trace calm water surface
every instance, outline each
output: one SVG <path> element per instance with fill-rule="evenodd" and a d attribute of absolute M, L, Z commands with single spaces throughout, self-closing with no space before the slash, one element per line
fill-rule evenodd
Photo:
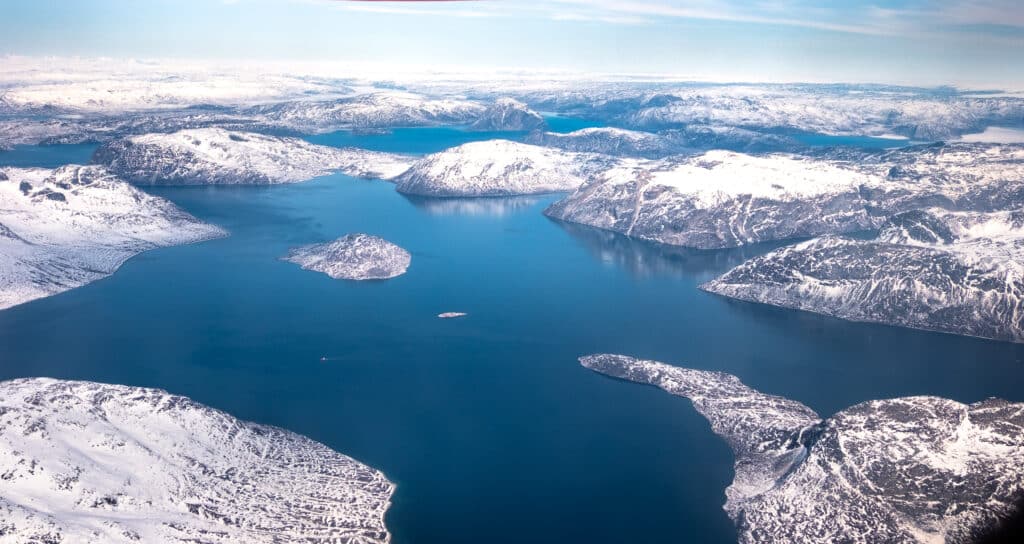
<path fill-rule="evenodd" d="M 94 143 L 83 144 L 39 145 L 19 145 L 8 151 L 0 150 L 0 165 L 4 166 L 27 167 L 36 167 L 55 168 L 67 164 L 88 164 L 92 155 L 99 145 Z"/>
<path fill-rule="evenodd" d="M 971 402 L 992 396 L 1024 401 L 1024 346 L 839 321 L 814 315 L 730 301 L 698 291 L 695 286 L 768 247 L 704 252 L 670 249 L 547 219 L 540 212 L 556 197 L 470 200 L 407 199 L 382 182 L 361 181 L 338 175 L 292 186 L 153 189 L 201 218 L 231 230 L 230 238 L 148 252 L 129 261 L 112 277 L 66 293 L 0 312 L 0 378 L 43 376 L 161 387 L 247 419 L 295 430 L 383 470 L 398 486 L 387 521 L 397 543 L 623 543 L 733 542 L 736 534 L 720 507 L 732 475 L 730 452 L 686 402 L 650 388 L 604 378 L 579 367 L 576 356 L 597 352 L 618 352 L 737 374 L 751 386 L 799 400 L 826 414 L 869 399 L 927 393 Z M 332 239 L 348 232 L 376 233 L 410 250 L 414 257 L 407 275 L 383 282 L 341 282 L 278 260 L 292 246 Z M 468 311 L 468 318 L 442 321 L 434 316 L 443 311 Z"/>
<path fill-rule="evenodd" d="M 423 127 L 399 128 L 373 133 L 363 133 L 346 130 L 308 136 L 303 138 L 312 143 L 337 147 L 355 146 L 379 151 L 418 154 L 433 153 L 470 142 L 494 139 L 505 139 L 520 141 L 530 132 L 526 131 L 469 131 L 462 127 Z M 548 131 L 563 133 L 601 125 L 597 122 L 581 119 L 553 116 L 545 116 Z"/>

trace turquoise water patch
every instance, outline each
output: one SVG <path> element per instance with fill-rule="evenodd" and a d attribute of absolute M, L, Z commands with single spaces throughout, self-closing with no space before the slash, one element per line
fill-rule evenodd
<path fill-rule="evenodd" d="M 88 164 L 93 154 L 100 144 L 89 143 L 87 144 L 60 144 L 40 146 L 36 145 L 24 145 L 14 146 L 12 150 L 0 151 L 0 166 L 53 168 L 67 164 Z"/>

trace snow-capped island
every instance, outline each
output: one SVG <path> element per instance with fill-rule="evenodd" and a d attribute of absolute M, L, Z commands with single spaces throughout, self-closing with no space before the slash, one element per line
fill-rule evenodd
<path fill-rule="evenodd" d="M 673 157 L 659 161 L 625 160 L 546 209 L 545 214 L 563 221 L 583 224 L 657 242 L 704 249 L 731 247 L 766 241 L 844 233 L 877 228 L 893 214 L 930 206 L 979 211 L 1009 210 L 1024 207 L 1024 146 L 961 143 L 910 147 L 892 151 L 834 150 L 810 157 L 783 153 L 756 155 L 717 150 L 694 156 Z"/>
<path fill-rule="evenodd" d="M 580 358 L 585 368 L 619 379 L 657 386 L 672 394 L 690 399 L 695 409 L 710 421 L 712 431 L 724 439 L 733 449 L 735 476 L 727 490 L 724 508 L 737 527 L 740 544 L 788 542 L 798 544 L 844 541 L 882 543 L 929 543 L 968 544 L 997 526 L 999 521 L 1015 513 L 1017 501 L 1024 491 L 1024 406 L 995 398 L 968 405 L 942 398 L 922 396 L 863 402 L 824 419 L 799 402 L 755 391 L 730 374 L 687 369 L 621 355 L 600 354 Z"/>
<path fill-rule="evenodd" d="M 0 169 L 0 310 L 65 291 L 108 276 L 134 255 L 155 248 L 198 242 L 227 235 L 221 228 L 201 222 L 167 200 L 143 193 L 100 166 L 65 166 L 54 170 L 11 168 Z"/>
<path fill-rule="evenodd" d="M 594 182 L 582 186 L 566 198 L 551 205 L 545 212 L 548 216 L 564 221 L 584 224 L 666 244 L 702 248 L 730 247 L 761 241 L 869 228 L 873 222 L 864 205 L 858 188 L 871 180 L 866 174 L 828 162 L 789 155 L 756 156 L 718 150 L 691 157 L 677 157 L 660 161 L 627 160 L 600 175 Z"/>
<path fill-rule="evenodd" d="M 389 179 L 405 171 L 414 162 L 411 157 L 352 148 L 336 148 L 311 144 L 300 139 L 234 131 L 218 128 L 185 129 L 171 134 L 156 133 L 125 137 L 108 143 L 97 150 L 92 161 L 104 165 L 118 175 L 137 185 L 268 184 L 300 182 L 337 172 L 359 177 Z"/>
<path fill-rule="evenodd" d="M 0 382 L 0 532 L 9 542 L 137 542 L 235 544 L 291 542 L 371 544 L 389 542 L 390 536 L 383 520 L 395 487 L 382 473 L 307 438 L 282 429 L 245 422 L 181 396 L 154 389 L 40 378 Z"/>
<path fill-rule="evenodd" d="M 423 158 L 394 180 L 399 192 L 425 196 L 450 197 L 508 196 L 572 191 L 597 173 L 615 162 L 614 158 L 593 154 L 576 153 L 504 140 L 490 140 L 464 144 Z"/>
<path fill-rule="evenodd" d="M 394 278 L 405 273 L 411 262 L 411 256 L 408 251 L 384 239 L 366 234 L 349 234 L 330 242 L 308 245 L 293 249 L 282 259 L 299 265 L 304 269 L 325 273 L 335 279 L 360 280 L 377 280 Z"/>
<path fill-rule="evenodd" d="M 469 129 L 476 131 L 526 131 L 539 130 L 546 127 L 546 122 L 540 114 L 529 108 L 526 104 L 511 98 L 502 98 L 497 100 L 487 108 L 475 122 L 470 125 Z"/>
<path fill-rule="evenodd" d="M 1002 212 L 951 212 L 940 209 L 909 211 L 892 217 L 873 240 L 828 236 L 782 248 L 742 264 L 718 278 L 701 286 L 704 290 L 737 299 L 809 311 L 850 320 L 872 322 L 1015 342 L 1024 342 L 1024 211 Z"/>

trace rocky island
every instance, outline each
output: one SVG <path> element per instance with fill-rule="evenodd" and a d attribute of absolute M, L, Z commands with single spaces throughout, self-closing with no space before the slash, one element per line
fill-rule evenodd
<path fill-rule="evenodd" d="M 384 239 L 366 234 L 349 234 L 330 242 L 303 246 L 293 249 L 282 259 L 299 265 L 304 269 L 322 272 L 336 279 L 361 280 L 377 280 L 393 278 L 405 273 L 411 261 L 411 256 L 408 251 Z"/>
<path fill-rule="evenodd" d="M 993 398 L 969 405 L 943 398 L 923 396 L 863 402 L 824 419 L 799 402 L 755 391 L 730 374 L 687 369 L 621 355 L 600 354 L 580 358 L 583 367 L 619 379 L 656 386 L 672 394 L 690 399 L 695 409 L 710 421 L 712 431 L 724 439 L 734 452 L 735 477 L 726 491 L 725 511 L 735 523 L 741 544 L 848 542 L 969 544 L 1016 512 L 1016 503 L 1024 494 L 1024 406 Z"/>
<path fill-rule="evenodd" d="M 398 191 L 409 194 L 440 197 L 510 196 L 572 191 L 592 176 L 615 162 L 613 158 L 600 155 L 575 153 L 505 140 L 490 140 L 464 144 L 423 158 L 394 180 Z"/>

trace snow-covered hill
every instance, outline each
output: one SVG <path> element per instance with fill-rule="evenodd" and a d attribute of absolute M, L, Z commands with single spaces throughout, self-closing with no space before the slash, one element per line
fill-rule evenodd
<path fill-rule="evenodd" d="M 1024 146 L 973 144 L 917 146 L 894 151 L 872 153 L 859 150 L 830 150 L 811 157 L 788 154 L 752 155 L 713 150 L 697 156 L 674 157 L 659 161 L 624 161 L 549 208 L 545 213 L 556 219 L 598 227 L 657 242 L 700 248 L 722 248 L 767 241 L 878 228 L 891 214 L 931 206 L 982 211 L 1014 209 L 1024 206 Z"/>
<path fill-rule="evenodd" d="M 702 150 L 729 150 L 749 153 L 775 151 L 791 151 L 802 147 L 794 140 L 784 136 L 765 134 L 740 128 L 693 125 L 678 129 L 667 130 L 655 133 L 606 127 L 583 129 L 569 133 L 557 133 L 535 132 L 526 137 L 524 142 L 578 152 L 589 152 L 628 157 L 658 159 L 677 154 L 695 154 Z"/>
<path fill-rule="evenodd" d="M 885 215 L 908 210 L 934 206 L 957 210 L 982 211 L 1006 210 L 1024 207 L 1024 145 L 971 143 L 958 142 L 907 147 L 881 152 L 866 153 L 856 150 L 836 149 L 825 152 L 821 157 L 840 161 L 881 180 L 864 188 L 865 199 L 876 212 Z"/>
<path fill-rule="evenodd" d="M 542 129 L 546 126 L 546 122 L 540 114 L 530 109 L 526 104 L 510 98 L 502 98 L 489 105 L 476 121 L 469 126 L 470 130 L 483 131 L 529 131 Z"/>
<path fill-rule="evenodd" d="M 658 161 L 625 161 L 547 209 L 546 214 L 557 219 L 615 231 L 631 236 L 669 244 L 700 248 L 731 247 L 760 241 L 864 229 L 873 225 L 858 188 L 870 182 L 869 176 L 833 163 L 789 155 L 755 156 L 723 151 L 712 151 L 693 157 L 680 157 Z"/>
<path fill-rule="evenodd" d="M 573 190 L 596 173 L 615 163 L 615 159 L 595 154 L 580 154 L 504 140 L 490 140 L 464 144 L 423 158 L 395 180 L 398 190 L 404 193 L 428 196 L 454 197 L 499 196 L 538 194 Z"/>
<path fill-rule="evenodd" d="M 568 133 L 534 132 L 526 136 L 525 143 L 561 149 L 567 151 L 586 153 L 598 153 L 616 156 L 648 158 L 660 158 L 680 152 L 677 143 L 662 135 L 654 133 L 603 127 L 599 128 L 587 128 Z"/>
<path fill-rule="evenodd" d="M 390 537 L 383 521 L 394 487 L 380 472 L 306 438 L 284 430 L 240 421 L 229 415 L 161 390 L 94 383 L 32 378 L 0 383 L 0 543 L 184 543 L 237 544 L 295 542 L 346 544 L 388 543 Z"/>
<path fill-rule="evenodd" d="M 786 247 L 751 260 L 701 287 L 705 290 L 738 299 L 810 311 L 851 320 L 874 322 L 1024 343 L 1024 211 L 984 213 L 932 209 L 907 212 L 891 217 L 874 241 L 829 236 Z"/>
<path fill-rule="evenodd" d="M 196 242 L 227 235 L 222 229 L 201 222 L 168 201 L 142 192 L 98 166 L 66 166 L 55 170 L 6 168 L 0 171 L 0 309 L 59 293 L 102 278 L 112 273 L 125 261 L 140 252 L 155 248 Z"/>
<path fill-rule="evenodd" d="M 267 184 L 300 182 L 339 171 L 353 176 L 388 179 L 406 170 L 413 161 L 411 157 L 352 148 L 336 148 L 311 144 L 300 139 L 230 131 L 217 128 L 181 130 L 171 134 L 150 134 L 126 137 L 106 144 L 96 151 L 92 160 L 105 166 L 118 175 L 138 185 L 255 184 Z"/>
<path fill-rule="evenodd" d="M 274 126 L 306 133 L 328 132 L 343 129 L 408 127 L 471 123 L 484 113 L 486 107 L 480 103 L 453 98 L 433 98 L 421 95 L 391 91 L 379 91 L 328 101 L 295 101 L 257 107 L 242 111 L 269 126 Z"/>
<path fill-rule="evenodd" d="M 797 131 L 827 134 L 876 136 L 896 135 L 926 141 L 953 139 L 963 134 L 979 132 L 990 126 L 1020 126 L 1024 119 L 1024 97 L 963 92 L 948 88 L 934 89 L 874 85 L 676 84 L 668 82 L 660 84 L 597 82 L 588 82 L 572 89 L 557 88 L 526 91 L 516 96 L 539 108 L 563 112 L 631 129 L 654 131 L 700 125 L 749 129 L 765 133 Z"/>
<path fill-rule="evenodd" d="M 686 397 L 734 451 L 735 475 L 723 507 L 736 524 L 740 543 L 768 543 L 816 544 L 824 542 L 968 544 L 1011 513 L 1024 491 L 1024 405 L 993 399 L 967 405 L 947 399 L 923 396 L 869 401 L 846 409 L 824 419 L 799 402 L 754 391 L 731 374 L 687 369 L 620 355 L 603 354 L 581 357 L 582 366 L 611 377 L 657 386 L 674 395 Z"/>
<path fill-rule="evenodd" d="M 405 273 L 411 261 L 411 256 L 408 251 L 386 240 L 372 235 L 358 233 L 343 236 L 334 241 L 298 247 L 292 250 L 282 259 L 299 265 L 304 269 L 322 272 L 335 279 L 370 280 L 389 279 Z"/>
<path fill-rule="evenodd" d="M 127 69 L 123 66 L 87 74 L 56 73 L 37 75 L 24 82 L 2 77 L 6 88 L 0 95 L 0 112 L 24 113 L 53 111 L 77 114 L 101 114 L 179 109 L 197 105 L 213 105 L 225 107 L 298 99 L 315 95 L 326 97 L 351 94 L 352 90 L 336 81 L 292 75 L 240 70 L 206 70 L 180 66 L 165 70 L 157 68 Z"/>

